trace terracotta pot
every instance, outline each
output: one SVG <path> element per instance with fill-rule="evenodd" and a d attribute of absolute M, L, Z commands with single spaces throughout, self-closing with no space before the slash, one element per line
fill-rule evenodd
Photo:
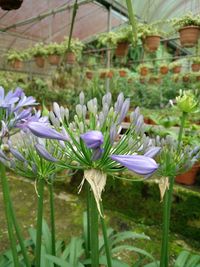
<path fill-rule="evenodd" d="M 183 82 L 187 82 L 186 83 L 190 81 L 190 77 L 188 75 L 184 75 L 182 78 Z"/>
<path fill-rule="evenodd" d="M 48 58 L 49 64 L 54 65 L 59 65 L 60 60 L 60 56 L 58 55 L 49 55 Z"/>
<path fill-rule="evenodd" d="M 148 36 L 143 40 L 143 44 L 145 49 L 150 52 L 155 52 L 158 48 L 160 44 L 160 41 L 161 37 L 156 35 L 154 36 Z"/>
<path fill-rule="evenodd" d="M 20 8 L 22 3 L 23 3 L 23 0 L 0 0 L 0 7 L 4 10 L 11 10 L 15 9 L 15 10 Z"/>
<path fill-rule="evenodd" d="M 35 61 L 36 65 L 40 68 L 43 68 L 45 64 L 45 58 L 41 56 L 35 56 Z"/>
<path fill-rule="evenodd" d="M 76 60 L 76 56 L 73 52 L 69 51 L 66 53 L 66 60 L 67 64 L 74 64 Z"/>
<path fill-rule="evenodd" d="M 133 79 L 131 78 L 130 79 L 129 77 L 128 82 L 130 85 L 133 81 Z"/>
<path fill-rule="evenodd" d="M 167 66 L 164 66 L 160 67 L 160 73 L 164 75 L 166 75 L 168 73 L 169 69 Z"/>
<path fill-rule="evenodd" d="M 188 27 L 184 27 L 180 29 L 179 28 L 180 42 L 183 47 L 194 47 L 198 42 L 198 40 L 200 32 L 200 28 L 197 26 L 186 26 Z"/>
<path fill-rule="evenodd" d="M 120 42 L 116 44 L 118 45 L 117 46 L 115 51 L 115 55 L 118 57 L 123 57 L 127 56 L 128 52 L 129 44 L 128 42 Z"/>
<path fill-rule="evenodd" d="M 196 81 L 199 82 L 200 80 L 200 75 L 196 77 Z"/>
<path fill-rule="evenodd" d="M 126 77 L 127 76 L 127 72 L 123 70 L 119 70 L 119 73 L 120 77 Z"/>
<path fill-rule="evenodd" d="M 106 77 L 106 72 L 101 72 L 100 74 L 100 78 L 103 79 L 107 78 Z"/>
<path fill-rule="evenodd" d="M 87 79 L 91 80 L 93 77 L 93 72 L 91 71 L 86 71 L 86 75 Z"/>
<path fill-rule="evenodd" d="M 14 60 L 16 61 L 13 61 L 10 63 L 12 68 L 17 69 L 21 69 L 23 66 L 23 62 L 19 60 Z"/>
<path fill-rule="evenodd" d="M 107 73 L 106 71 L 106 77 L 109 78 L 113 78 L 113 74 L 114 75 L 112 71 L 108 71 Z"/>
<path fill-rule="evenodd" d="M 194 164 L 192 168 L 186 172 L 177 176 L 176 175 L 175 181 L 178 183 L 188 185 L 193 185 L 195 183 L 197 172 L 198 174 L 199 167 L 199 163 L 195 163 L 197 164 Z"/>
<path fill-rule="evenodd" d="M 180 73 L 181 71 L 181 66 L 177 66 L 172 69 L 173 73 Z"/>
<path fill-rule="evenodd" d="M 149 84 L 160 84 L 161 82 L 161 78 L 151 77 L 149 79 Z"/>
<path fill-rule="evenodd" d="M 143 76 L 147 76 L 149 72 L 149 69 L 146 67 L 141 67 L 140 71 L 140 75 Z"/>
<path fill-rule="evenodd" d="M 191 66 L 193 72 L 197 72 L 200 71 L 200 64 L 198 63 L 193 63 Z"/>

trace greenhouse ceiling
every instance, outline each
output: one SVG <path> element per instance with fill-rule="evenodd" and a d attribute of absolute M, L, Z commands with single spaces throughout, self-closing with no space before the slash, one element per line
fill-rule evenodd
<path fill-rule="evenodd" d="M 61 42 L 66 35 L 69 35 L 73 8 L 74 0 L 48 0 L 38 1 L 36 5 L 34 0 L 24 0 L 21 7 L 17 10 L 8 11 L 0 9 L 0 29 L 1 33 L 0 46 L 0 50 L 7 50 L 11 48 L 23 49 L 33 45 L 36 42 L 48 42 L 52 41 Z M 73 37 L 76 37 L 82 40 L 86 40 L 97 33 L 107 31 L 109 23 L 109 6 L 112 9 L 110 19 L 110 28 L 112 29 L 121 25 L 127 21 L 126 17 L 127 13 L 125 0 L 100 0 L 96 1 L 88 0 L 79 0 L 78 3 L 79 7 L 77 13 L 73 33 Z M 181 15 L 191 10 L 195 14 L 200 12 L 200 0 L 170 0 L 166 1 L 160 0 L 133 0 L 133 5 L 137 18 L 141 20 L 141 21 L 150 22 L 157 20 L 170 18 Z"/>

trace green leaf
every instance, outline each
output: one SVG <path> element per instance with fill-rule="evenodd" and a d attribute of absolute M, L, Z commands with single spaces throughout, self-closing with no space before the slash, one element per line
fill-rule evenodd
<path fill-rule="evenodd" d="M 186 267 L 185 265 L 190 255 L 191 254 L 187 251 L 182 251 L 179 255 L 175 263 L 174 267 Z"/>
<path fill-rule="evenodd" d="M 70 263 L 62 259 L 55 256 L 49 255 L 44 256 L 50 261 L 48 262 L 51 262 L 61 267 L 72 267 Z"/>

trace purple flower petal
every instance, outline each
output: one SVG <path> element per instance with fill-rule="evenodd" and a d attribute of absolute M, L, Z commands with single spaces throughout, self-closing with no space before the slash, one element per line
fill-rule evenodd
<path fill-rule="evenodd" d="M 88 148 L 95 149 L 100 147 L 103 143 L 104 139 L 103 135 L 100 131 L 94 130 L 93 131 L 89 131 L 84 134 L 81 134 L 81 138 L 85 143 Z"/>
<path fill-rule="evenodd" d="M 17 150 L 10 147 L 10 151 L 13 156 L 20 161 L 23 161 L 21 162 L 26 161 L 22 154 Z"/>
<path fill-rule="evenodd" d="M 134 172 L 141 175 L 150 175 L 158 169 L 158 165 L 155 161 L 155 160 L 149 157 L 140 155 L 112 155 L 110 156 L 112 160 L 116 161 L 121 164 L 121 165 Z"/>
<path fill-rule="evenodd" d="M 144 155 L 144 156 L 152 158 L 154 157 L 160 152 L 161 148 L 159 147 L 153 147 L 149 149 Z"/>
<path fill-rule="evenodd" d="M 27 125 L 27 127 L 32 133 L 38 137 L 42 138 L 53 139 L 59 140 L 68 141 L 68 138 L 65 136 L 64 136 L 55 130 L 51 128 L 47 125 L 43 123 L 40 122 L 36 122 L 32 121 L 34 122 L 29 122 Z"/>
<path fill-rule="evenodd" d="M 36 144 L 35 147 L 38 154 L 42 157 L 48 161 L 52 162 L 56 162 L 59 160 L 55 158 L 46 150 L 46 149 L 43 145 L 39 144 Z"/>
<path fill-rule="evenodd" d="M 103 151 L 103 149 L 102 148 L 98 148 L 93 150 L 92 159 L 94 161 L 100 159 L 102 155 Z"/>

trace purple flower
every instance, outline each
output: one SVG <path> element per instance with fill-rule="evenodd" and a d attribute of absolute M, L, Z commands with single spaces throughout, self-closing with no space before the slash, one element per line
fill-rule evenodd
<path fill-rule="evenodd" d="M 16 103 L 19 99 L 20 98 L 16 96 L 16 94 L 11 91 L 10 90 L 6 96 L 5 97 L 5 92 L 3 87 L 0 86 L 0 107 L 7 108 L 11 106 L 12 104 Z"/>
<path fill-rule="evenodd" d="M 34 122 L 30 122 L 25 126 L 36 136 L 42 138 L 53 139 L 65 141 L 68 141 L 68 138 L 65 136 L 61 134 L 55 130 L 51 128 L 50 127 L 50 126 L 41 122 L 36 122 L 32 121 Z"/>
<path fill-rule="evenodd" d="M 134 172 L 141 175 L 148 175 L 148 176 L 152 174 L 158 169 L 158 165 L 155 161 L 155 160 L 149 157 L 140 155 L 112 155 L 110 156 L 112 160 L 116 161 L 121 164 L 121 165 Z"/>
<path fill-rule="evenodd" d="M 24 107 L 37 104 L 35 99 L 31 96 L 29 97 L 25 96 L 25 94 L 23 93 L 21 94 L 21 98 L 20 100 L 16 106 L 13 111 L 16 111 L 21 108 Z"/>
<path fill-rule="evenodd" d="M 104 150 L 101 148 L 97 148 L 93 150 L 92 159 L 94 161 L 100 159 Z"/>
<path fill-rule="evenodd" d="M 80 136 L 81 138 L 85 143 L 88 148 L 95 149 L 100 148 L 100 147 L 103 143 L 104 139 L 103 135 L 100 131 L 94 130 L 93 131 L 89 131 L 85 133 Z"/>
<path fill-rule="evenodd" d="M 48 161 L 52 162 L 56 162 L 59 161 L 55 158 L 48 152 L 44 146 L 40 144 L 36 144 L 35 147 L 38 154 L 42 157 Z"/>

